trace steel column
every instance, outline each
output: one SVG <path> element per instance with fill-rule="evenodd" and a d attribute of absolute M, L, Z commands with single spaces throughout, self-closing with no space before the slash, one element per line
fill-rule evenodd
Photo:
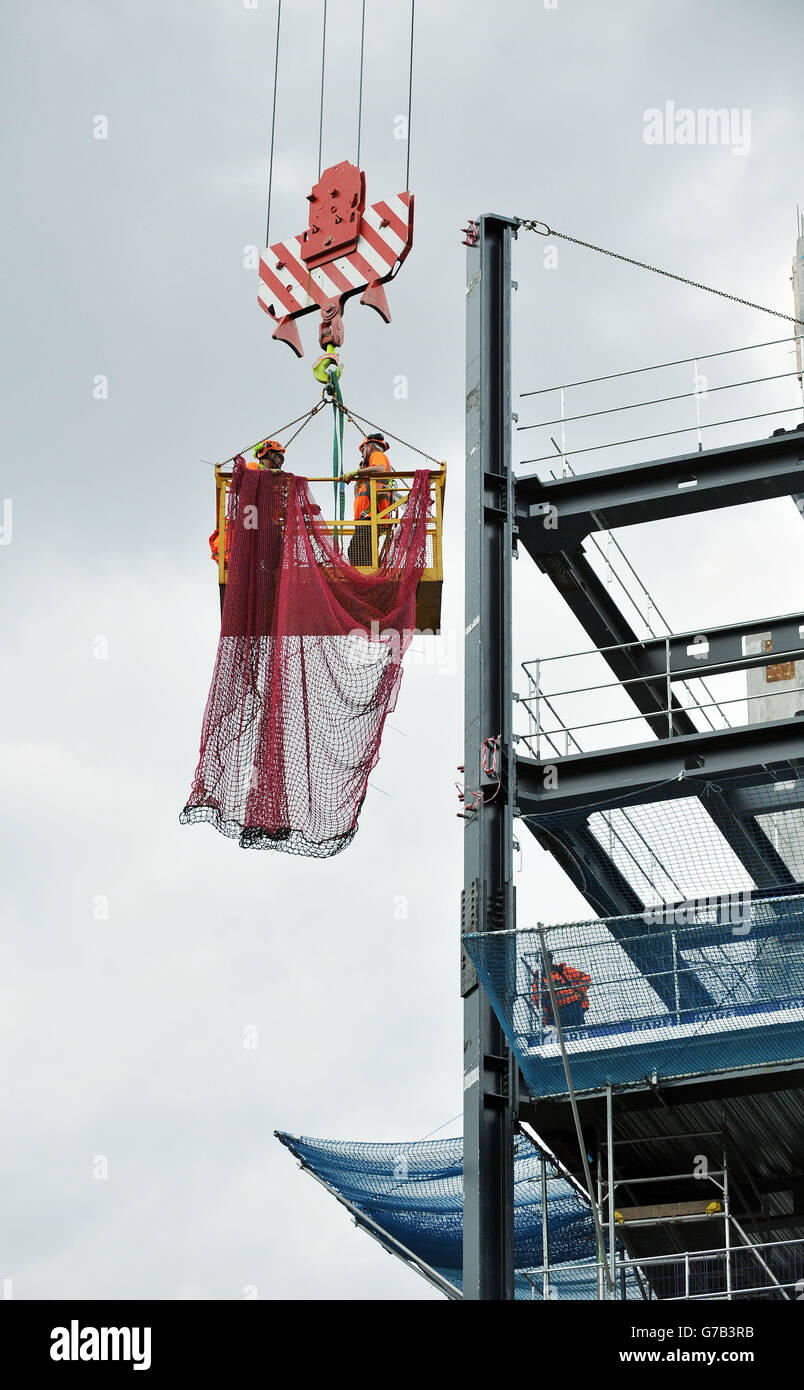
<path fill-rule="evenodd" d="M 480 219 L 478 244 L 467 251 L 465 677 L 465 812 L 463 930 L 510 929 L 514 924 L 513 856 L 511 563 L 514 537 L 511 438 L 510 344 L 512 220 L 488 215 Z M 513 1153 L 517 1074 L 504 1034 L 463 950 L 461 978 L 464 1001 L 464 1164 L 463 1293 L 468 1300 L 511 1300 L 514 1295 Z M 490 776 L 483 772 L 483 742 L 499 738 L 499 774 Z"/>

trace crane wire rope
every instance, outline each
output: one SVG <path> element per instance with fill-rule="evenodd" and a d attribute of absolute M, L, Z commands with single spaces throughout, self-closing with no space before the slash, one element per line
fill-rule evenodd
<path fill-rule="evenodd" d="M 274 161 L 276 118 L 282 6 L 282 0 L 278 0 L 275 45 L 274 75 L 269 156 L 268 189 L 266 219 L 266 245 L 270 245 L 270 223 Z M 328 0 L 323 0 L 318 152 L 318 179 L 321 177 L 323 157 L 323 132 Z M 412 102 L 412 91 L 414 56 L 415 10 L 415 0 L 411 1 L 408 86 L 406 176 L 406 189 L 410 181 Z M 362 140 L 362 116 L 364 81 L 365 36 L 366 20 L 366 0 L 362 0 L 361 17 L 360 55 L 357 136 L 357 163 L 359 168 Z"/>
<path fill-rule="evenodd" d="M 325 67 L 326 47 L 327 15 L 327 0 L 323 0 L 323 24 L 321 69 L 320 102 L 319 138 L 318 161 L 318 178 L 320 181 L 322 165 L 323 124 L 324 104 Z"/>
<path fill-rule="evenodd" d="M 268 193 L 266 221 L 266 246 L 270 245 L 269 238 L 272 186 L 276 116 L 277 88 L 280 36 L 282 0 L 278 0 L 275 48 L 275 56 L 274 77 L 269 165 Z"/>
<path fill-rule="evenodd" d="M 412 91 L 414 48 L 415 0 L 411 0 L 410 48 L 409 63 L 408 101 L 407 136 L 406 177 L 405 188 L 409 190 L 410 178 L 411 136 L 412 100 Z"/>
<path fill-rule="evenodd" d="M 365 28 L 366 8 L 366 0 L 362 0 L 361 34 L 360 53 L 359 90 L 358 115 L 357 146 L 356 163 L 359 169 L 360 163 L 361 138 L 362 126 L 363 79 L 364 67 Z"/>

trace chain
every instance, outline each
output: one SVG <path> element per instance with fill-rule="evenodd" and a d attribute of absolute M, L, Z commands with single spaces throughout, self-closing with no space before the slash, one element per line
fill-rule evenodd
<path fill-rule="evenodd" d="M 349 410 L 344 406 L 339 406 L 348 421 L 353 424 L 359 429 L 358 420 L 362 426 L 368 425 L 372 429 L 383 433 L 388 438 L 435 464 L 441 469 L 443 461 L 439 460 L 406 441 L 379 426 L 374 422 L 361 416 L 355 412 Z"/>
<path fill-rule="evenodd" d="M 736 303 L 782 319 L 795 324 L 803 324 L 804 320 L 766 307 L 733 294 L 717 289 L 602 247 L 559 232 L 550 228 L 547 224 L 536 219 L 524 219 L 516 218 L 517 226 L 544 236 L 552 236 L 600 253 L 620 261 L 729 300 Z"/>
<path fill-rule="evenodd" d="M 227 458 L 221 461 L 221 466 L 230 462 L 234 462 L 236 458 L 249 452 L 265 438 L 274 438 L 303 420 L 302 429 L 323 406 L 324 401 L 318 403 L 309 411 L 299 416 L 284 425 L 273 430 L 267 435 L 261 436 L 260 440 L 256 441 L 252 444 L 243 448 Z M 302 431 L 298 429 L 288 442 L 289 443 Z"/>
<path fill-rule="evenodd" d="M 361 426 L 367 426 L 374 430 L 381 431 L 385 436 L 436 465 L 440 470 L 443 466 L 443 461 L 438 459 L 379 426 L 374 422 L 348 409 L 340 402 L 332 399 L 332 403 L 348 422 L 354 425 L 358 432 L 363 432 Z M 293 442 L 312 419 L 331 401 L 325 390 L 322 399 L 308 411 L 262 438 L 274 438 L 296 425 L 300 426 L 288 439 L 285 444 L 286 448 Z M 251 451 L 261 439 L 222 461 L 221 465 L 232 462 L 238 457 Z"/>
<path fill-rule="evenodd" d="M 326 403 L 322 398 L 312 409 L 299 427 L 289 439 L 285 443 L 286 448 L 295 440 L 302 431 L 323 408 Z"/>

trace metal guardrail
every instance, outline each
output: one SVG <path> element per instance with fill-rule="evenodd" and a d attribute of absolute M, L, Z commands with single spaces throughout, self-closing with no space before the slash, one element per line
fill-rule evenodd
<path fill-rule="evenodd" d="M 636 1258 L 617 1252 L 614 1264 L 617 1299 L 643 1299 L 647 1301 L 721 1301 L 759 1297 L 793 1301 L 804 1295 L 804 1240 L 798 1239 L 721 1246 L 706 1250 Z M 569 1298 L 578 1299 L 585 1275 L 591 1298 L 599 1297 L 599 1261 L 589 1261 L 569 1266 L 538 1266 L 518 1272 L 532 1284 L 534 1299 L 560 1296 L 561 1281 L 566 1281 Z"/>
<path fill-rule="evenodd" d="M 322 520 L 337 548 L 344 554 L 352 537 L 359 531 L 368 531 L 371 560 L 370 564 L 356 566 L 368 574 L 377 568 L 382 556 L 383 542 L 390 528 L 399 525 L 403 519 L 405 503 L 415 472 L 407 470 L 392 470 L 381 479 L 375 476 L 369 478 L 370 507 L 364 519 L 356 520 L 352 518 Z M 432 512 L 427 524 L 427 565 L 422 576 L 422 582 L 441 582 L 443 578 L 443 559 L 442 528 L 446 478 L 446 464 L 441 469 L 429 471 Z M 215 465 L 216 494 L 216 527 L 221 535 L 225 530 L 228 496 L 232 475 L 231 470 Z M 402 485 L 394 490 L 402 493 L 388 511 L 378 511 L 377 494 L 389 482 Z M 220 584 L 226 583 L 226 563 L 225 546 L 219 546 L 218 575 Z M 333 486 L 332 475 L 308 476 L 307 483 Z"/>
<path fill-rule="evenodd" d="M 791 417 L 781 428 L 793 428 L 804 412 L 804 382 L 796 364 L 790 367 L 784 356 L 802 340 L 795 336 L 648 365 L 627 371 L 606 374 L 521 393 L 521 399 L 550 395 L 558 397 L 558 410 L 543 420 L 516 425 L 518 432 L 560 429 L 560 441 L 546 434 L 554 451 L 520 460 L 529 465 L 560 459 L 566 467 L 568 458 L 670 438 L 694 434 L 699 451 L 703 449 L 703 432 L 767 418 Z M 693 381 L 688 389 L 679 389 L 680 380 L 665 394 L 613 404 L 607 395 L 601 407 L 567 410 L 567 393 L 583 393 L 582 398 L 596 395 L 594 388 L 603 387 L 605 393 L 613 389 L 611 383 L 624 382 L 647 373 L 676 373 L 689 368 Z M 674 407 L 664 428 L 604 442 L 599 437 L 602 419 L 645 409 L 659 412 L 669 406 Z M 759 354 L 757 369 L 743 379 L 714 383 L 700 367 L 746 353 Z M 744 388 L 755 388 L 749 411 L 722 419 L 705 419 L 708 398 Z M 800 399 L 782 404 L 777 397 L 777 384 L 798 378 Z M 593 422 L 594 436 L 583 433 L 588 422 Z M 574 426 L 571 444 L 567 426 Z"/>
<path fill-rule="evenodd" d="M 528 684 L 527 693 L 516 697 L 528 716 L 528 730 L 517 735 L 535 758 L 565 756 L 590 751 L 577 735 L 645 722 L 648 715 L 630 707 L 609 717 L 576 721 L 563 715 L 559 702 L 610 692 L 615 695 L 640 687 L 651 690 L 655 702 L 650 717 L 666 719 L 668 740 L 674 737 L 674 718 L 681 712 L 703 715 L 710 727 L 716 727 L 711 716 L 716 711 L 723 721 L 721 727 L 732 727 L 728 711 L 739 706 L 749 711 L 754 702 L 788 698 L 790 694 L 789 680 L 779 678 L 785 689 L 766 688 L 759 694 L 753 694 L 746 688 L 738 693 L 715 696 L 703 679 L 713 679 L 696 658 L 696 638 L 691 633 L 687 650 L 690 664 L 682 665 L 671 659 L 671 644 L 681 639 L 669 633 L 652 648 L 663 647 L 664 661 L 648 674 L 573 683 L 545 689 L 545 672 L 559 671 L 569 662 L 644 653 L 646 642 L 636 641 L 523 661 L 522 668 Z M 797 663 L 802 661 L 800 649 L 747 652 L 740 658 L 717 662 L 716 676 L 731 675 L 757 668 L 792 666 L 791 680 L 799 680 Z M 643 738 L 629 739 L 633 743 L 653 741 L 648 731 Z M 708 629 L 707 640 L 727 628 Z M 661 692 L 661 702 L 655 703 L 657 693 Z M 679 688 L 686 698 L 677 699 Z"/>

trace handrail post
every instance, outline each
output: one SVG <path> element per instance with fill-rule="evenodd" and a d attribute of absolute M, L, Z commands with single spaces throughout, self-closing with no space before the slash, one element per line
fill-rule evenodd
<path fill-rule="evenodd" d="M 535 710 L 534 716 L 536 745 L 536 758 L 540 759 L 541 725 L 540 702 L 541 698 L 540 687 L 540 659 L 536 658 L 534 663 L 536 668 L 535 678 L 533 681 Z"/>
<path fill-rule="evenodd" d="M 222 476 L 216 479 L 218 487 L 218 562 L 219 582 L 222 586 L 226 581 L 226 527 L 227 505 L 227 490 L 226 481 Z"/>
<path fill-rule="evenodd" d="M 726 1300 L 732 1300 L 732 1278 L 730 1228 L 730 1202 L 728 1176 L 727 1145 L 726 1134 L 724 1129 L 722 1136 L 722 1154 L 723 1182 L 722 1186 L 724 1202 L 724 1216 L 726 1281 Z"/>
<path fill-rule="evenodd" d="M 698 363 L 697 358 L 693 360 L 693 393 L 695 401 L 697 438 L 698 447 L 698 451 L 702 453 L 703 447 L 701 433 L 701 420 L 700 401 L 701 397 L 698 388 Z"/>
<path fill-rule="evenodd" d="M 668 738 L 673 738 L 672 709 L 672 697 L 670 667 L 670 640 L 668 635 L 665 640 L 666 676 L 666 692 L 668 724 Z"/>
<path fill-rule="evenodd" d="M 376 570 L 379 564 L 378 551 L 377 502 L 377 478 L 372 476 L 369 480 L 370 492 L 370 526 L 371 548 L 371 567 Z"/>
<path fill-rule="evenodd" d="M 443 495 L 443 483 L 439 477 L 432 484 L 435 496 L 435 529 L 433 537 L 433 567 L 437 579 L 443 579 L 442 564 L 442 517 Z"/>

